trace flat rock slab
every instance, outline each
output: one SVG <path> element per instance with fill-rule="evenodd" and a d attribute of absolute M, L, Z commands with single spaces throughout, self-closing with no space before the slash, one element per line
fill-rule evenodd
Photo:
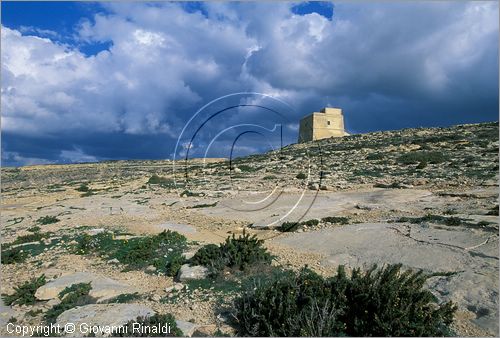
<path fill-rule="evenodd" d="M 477 317 L 472 321 L 492 334 L 498 335 L 498 281 L 499 277 L 498 258 L 498 234 L 462 227 L 433 226 L 422 224 L 370 223 L 372 224 L 354 224 L 341 227 L 302 233 L 293 233 L 274 239 L 279 243 L 300 251 L 320 253 L 326 256 L 320 264 L 333 266 L 342 265 L 367 268 L 374 264 L 380 265 L 402 263 L 406 268 L 420 269 L 430 272 L 456 272 L 455 276 L 433 277 L 428 282 L 431 290 L 442 300 L 451 300 L 456 303 L 463 309 L 474 312 Z"/>
<path fill-rule="evenodd" d="M 207 268 L 203 266 L 191 266 L 188 264 L 183 264 L 178 272 L 177 279 L 182 282 L 193 280 L 196 280 L 203 279 L 207 277 L 209 272 Z"/>
<path fill-rule="evenodd" d="M 1 327 L 5 327 L 8 323 L 10 318 L 15 317 L 13 318 L 17 318 L 18 315 L 19 317 L 19 313 L 12 308 L 12 307 L 5 305 L 3 299 L 0 298 L 0 325 Z"/>
<path fill-rule="evenodd" d="M 104 301 L 107 299 L 126 293 L 131 293 L 136 292 L 136 290 L 127 285 L 106 277 L 86 272 L 78 272 L 71 274 L 62 276 L 40 287 L 35 293 L 35 297 L 40 300 L 48 300 L 57 298 L 60 292 L 71 285 L 81 283 L 91 283 L 92 288 L 88 295 L 95 298 L 100 302 Z"/>
<path fill-rule="evenodd" d="M 410 211 L 432 205 L 439 196 L 434 196 L 430 191 L 414 189 L 370 189 L 365 191 L 323 192 L 306 191 L 302 194 L 293 193 L 281 194 L 278 190 L 271 195 L 264 193 L 242 193 L 230 198 L 221 200 L 215 207 L 199 209 L 201 213 L 211 216 L 222 217 L 227 219 L 244 220 L 253 223 L 253 227 L 277 227 L 283 222 L 282 218 L 286 215 L 286 221 L 298 221 L 337 215 L 342 212 L 357 210 L 356 205 L 362 205 L 371 209 L 389 210 L 393 209 Z"/>
<path fill-rule="evenodd" d="M 190 322 L 178 320 L 176 320 L 176 324 L 178 328 L 182 331 L 183 335 L 183 336 L 190 337 L 192 336 L 198 327 L 198 325 Z"/>
<path fill-rule="evenodd" d="M 76 329 L 74 333 L 68 333 L 67 336 L 86 336 L 87 332 L 83 332 L 79 327 L 98 326 L 102 328 L 109 327 L 120 327 L 127 323 L 128 321 L 133 320 L 140 316 L 151 316 L 155 314 L 154 311 L 146 306 L 137 304 L 92 304 L 71 309 L 64 312 L 58 317 L 56 323 L 64 327 L 68 323 L 74 324 Z M 110 336 L 105 332 L 98 332 L 95 336 Z"/>
<path fill-rule="evenodd" d="M 196 233 L 196 228 L 190 225 L 185 224 L 167 223 L 162 223 L 164 224 L 159 224 L 157 227 L 161 230 L 169 230 L 181 233 L 189 234 Z"/>

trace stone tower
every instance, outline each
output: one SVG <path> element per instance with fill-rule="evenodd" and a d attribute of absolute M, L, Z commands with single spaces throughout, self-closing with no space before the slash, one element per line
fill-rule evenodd
<path fill-rule="evenodd" d="M 300 122 L 299 137 L 298 141 L 299 143 L 333 137 L 342 137 L 348 135 L 344 129 L 344 123 L 342 109 L 338 108 L 324 108 L 319 112 L 315 112 L 302 118 Z"/>

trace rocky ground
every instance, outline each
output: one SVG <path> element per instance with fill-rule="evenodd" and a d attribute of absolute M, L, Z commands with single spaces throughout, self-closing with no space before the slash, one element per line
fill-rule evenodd
<path fill-rule="evenodd" d="M 78 236 L 108 231 L 125 239 L 157 233 L 169 229 L 183 234 L 190 242 L 184 255 L 190 256 L 201 244 L 222 242 L 229 234 L 246 231 L 266 240 L 265 245 L 276 257 L 275 263 L 294 268 L 307 265 L 323 275 L 331 275 L 340 263 L 352 267 L 401 263 L 407 268 L 424 270 L 436 274 L 428 282 L 428 287 L 441 300 L 451 300 L 459 306 L 453 329 L 459 334 L 469 336 L 498 335 L 498 131 L 498 122 L 433 129 L 413 129 L 365 134 L 288 146 L 278 151 L 229 161 L 223 159 L 193 160 L 174 164 L 170 161 L 119 161 L 88 164 L 34 166 L 18 168 L 2 168 L 2 249 L 17 247 L 29 256 L 23 263 L 2 264 L 1 293 L 9 294 L 22 283 L 42 274 L 46 274 L 48 283 L 37 291 L 37 302 L 32 305 L 2 306 L 0 333 L 4 335 L 7 321 L 33 325 L 39 324 L 46 312 L 61 301 L 58 292 L 76 281 L 92 282 L 92 295 L 98 303 L 66 311 L 57 319 L 77 321 L 90 314 L 96 321 L 121 322 L 138 315 L 155 312 L 174 314 L 186 334 L 213 334 L 218 330 L 234 335 L 234 330 L 226 324 L 227 308 L 233 294 L 230 290 L 184 281 L 177 281 L 156 271 L 152 266 L 141 269 L 127 269 L 118 261 L 94 254 L 77 254 L 71 248 Z M 123 303 L 106 303 L 111 297 L 137 293 L 136 297 Z M 281 232 L 276 229 L 285 222 L 300 222 L 294 232 Z M 32 243 L 17 239 L 37 233 Z"/>

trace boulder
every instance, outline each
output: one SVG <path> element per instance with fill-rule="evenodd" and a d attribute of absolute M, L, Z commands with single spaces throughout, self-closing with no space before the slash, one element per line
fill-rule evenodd
<path fill-rule="evenodd" d="M 67 332 L 66 336 L 87 336 L 88 332 L 84 332 L 85 328 L 90 326 L 111 327 L 121 327 L 129 321 L 134 320 L 140 316 L 151 316 L 155 314 L 153 310 L 143 305 L 135 304 L 117 304 L 92 304 L 73 308 L 64 312 L 57 318 L 56 323 L 63 327 L 68 323 L 74 324 L 75 330 L 73 333 Z M 110 336 L 105 332 L 97 332 L 95 336 Z"/>
<path fill-rule="evenodd" d="M 183 265 L 182 265 L 178 273 L 177 278 L 180 282 L 183 282 L 191 280 L 196 280 L 203 279 L 207 277 L 209 272 L 207 268 L 203 266 L 190 266 L 189 264 L 185 264 Z"/>

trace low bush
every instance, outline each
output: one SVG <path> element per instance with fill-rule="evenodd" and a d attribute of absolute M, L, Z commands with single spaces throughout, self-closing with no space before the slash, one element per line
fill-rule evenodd
<path fill-rule="evenodd" d="M 308 176 L 304 173 L 300 173 L 296 175 L 296 178 L 299 179 L 306 179 L 307 177 Z"/>
<path fill-rule="evenodd" d="M 56 216 L 42 216 L 44 217 L 40 217 L 36 222 L 42 225 L 44 225 L 56 223 L 60 221 Z"/>
<path fill-rule="evenodd" d="M 366 159 L 369 160 L 381 160 L 385 158 L 385 154 L 379 153 L 371 153 L 367 155 Z"/>
<path fill-rule="evenodd" d="M 83 192 L 88 192 L 90 189 L 87 184 L 82 184 L 77 188 L 75 189 L 76 191 Z"/>
<path fill-rule="evenodd" d="M 284 222 L 276 229 L 282 232 L 292 232 L 298 230 L 301 224 L 298 222 Z"/>
<path fill-rule="evenodd" d="M 218 203 L 217 201 L 213 203 L 210 203 L 206 204 L 208 203 L 194 205 L 190 207 L 186 207 L 189 209 L 203 208 L 210 207 L 215 207 Z"/>
<path fill-rule="evenodd" d="M 349 224 L 349 218 L 345 217 L 328 216 L 321 219 L 321 221 L 327 223 L 340 224 L 344 225 Z"/>
<path fill-rule="evenodd" d="M 104 303 L 127 303 L 131 301 L 136 300 L 141 298 L 141 297 L 137 292 L 135 293 L 129 293 L 121 294 L 117 296 L 111 298 L 105 301 L 107 302 Z"/>
<path fill-rule="evenodd" d="M 168 230 L 155 235 L 117 240 L 112 233 L 106 232 L 92 236 L 87 234 L 80 235 L 76 240 L 77 243 L 73 250 L 74 253 L 81 254 L 85 254 L 94 253 L 111 259 L 115 258 L 130 269 L 141 269 L 151 265 L 155 266 L 158 271 L 172 274 L 174 269 L 182 264 L 183 260 L 180 256 L 187 246 L 187 241 L 186 237 L 176 232 Z"/>
<path fill-rule="evenodd" d="M 126 323 L 125 325 L 111 334 L 114 337 L 168 337 L 183 336 L 182 331 L 177 326 L 174 316 L 170 314 L 154 314 L 156 315 L 145 317 L 139 317 Z M 140 325 L 141 330 L 136 329 Z"/>
<path fill-rule="evenodd" d="M 177 254 L 170 255 L 166 257 L 165 270 L 165 274 L 172 277 L 176 276 L 182 265 L 186 263 L 186 259 L 183 257 L 181 253 L 175 253 Z"/>
<path fill-rule="evenodd" d="M 11 243 L 14 244 L 20 244 L 32 242 L 37 242 L 49 237 L 51 233 L 45 233 L 43 234 L 37 231 L 34 233 L 17 237 L 15 241 Z"/>
<path fill-rule="evenodd" d="M 291 272 L 284 273 L 281 277 L 267 283 L 260 283 L 249 289 L 235 300 L 235 315 L 239 328 L 238 334 L 244 336 L 436 336 L 451 335 L 450 325 L 456 308 L 452 303 L 438 304 L 434 295 L 423 287 L 428 277 L 421 272 L 401 271 L 401 265 L 392 265 L 381 269 L 373 268 L 363 273 L 359 269 L 355 269 L 349 278 L 345 272 L 343 266 L 339 267 L 336 275 L 326 279 L 306 268 L 297 273 Z"/>
<path fill-rule="evenodd" d="M 92 288 L 90 283 L 78 283 L 67 287 L 59 293 L 59 298 L 62 302 L 54 306 L 46 312 L 44 318 L 47 323 L 54 323 L 59 315 L 65 311 L 73 308 L 77 306 L 81 306 L 89 304 L 95 303 L 96 299 L 92 298 L 89 293 Z"/>
<path fill-rule="evenodd" d="M 402 155 L 398 158 L 398 162 L 404 164 L 412 164 L 425 162 L 426 163 L 436 164 L 448 161 L 448 156 L 438 151 L 412 151 L 414 152 L 409 152 Z"/>
<path fill-rule="evenodd" d="M 208 244 L 199 249 L 191 259 L 190 262 L 193 265 L 201 265 L 212 268 L 216 265 L 218 266 L 221 262 L 220 260 L 221 256 L 221 252 L 220 247 L 214 244 Z"/>
<path fill-rule="evenodd" d="M 21 305 L 33 305 L 36 301 L 35 294 L 37 289 L 42 286 L 45 285 L 46 281 L 45 275 L 41 275 L 40 277 L 34 278 L 18 287 L 14 287 L 14 293 L 10 295 L 4 294 L 2 298 L 5 304 L 9 306 L 14 304 Z"/>
<path fill-rule="evenodd" d="M 11 248 L 7 247 L 7 248 L 1 250 L 1 263 L 4 264 L 10 264 L 21 263 L 25 261 L 28 255 L 19 248 Z"/>
<path fill-rule="evenodd" d="M 293 232 L 299 229 L 303 226 L 314 226 L 318 225 L 320 221 L 317 219 L 313 219 L 309 220 L 300 222 L 284 222 L 278 227 L 277 228 L 278 231 L 285 232 Z"/>
<path fill-rule="evenodd" d="M 225 242 L 217 246 L 210 244 L 200 249 L 190 260 L 191 265 L 203 265 L 211 269 L 215 273 L 219 272 L 225 267 L 242 271 L 253 265 L 262 264 L 270 264 L 272 260 L 272 256 L 263 245 L 263 240 L 259 240 L 255 235 L 251 236 L 247 232 L 238 237 L 234 236 L 226 238 Z"/>
<path fill-rule="evenodd" d="M 317 219 L 312 219 L 310 220 L 301 222 L 301 225 L 310 226 L 315 226 L 319 224 L 319 220 Z"/>
<path fill-rule="evenodd" d="M 425 168 L 426 166 L 427 168 L 427 163 L 426 161 L 422 161 L 417 165 L 416 169 L 420 169 L 420 170 Z"/>
<path fill-rule="evenodd" d="M 180 195 L 180 197 L 204 197 L 205 195 L 205 193 L 201 192 L 193 192 L 189 190 L 184 190 Z"/>

